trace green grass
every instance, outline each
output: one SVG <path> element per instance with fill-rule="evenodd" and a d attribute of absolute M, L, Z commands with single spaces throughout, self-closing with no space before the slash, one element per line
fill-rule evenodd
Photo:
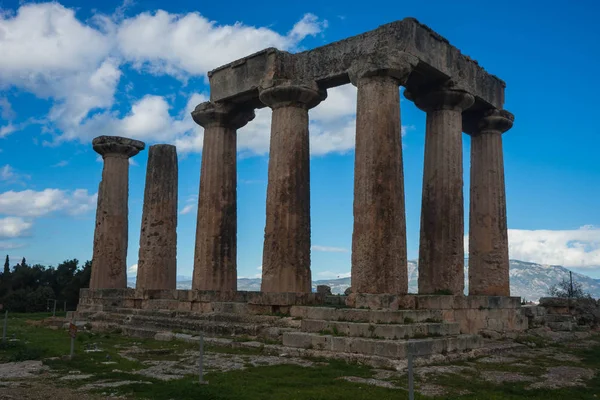
<path fill-rule="evenodd" d="M 41 359 L 56 372 L 63 373 L 77 369 L 83 374 L 93 374 L 92 378 L 81 381 L 61 382 L 55 379 L 51 384 L 72 387 L 103 380 L 127 380 L 141 382 L 110 389 L 111 393 L 125 396 L 129 399 L 146 399 L 167 400 L 171 399 L 236 400 L 280 399 L 285 400 L 365 400 L 408 399 L 405 389 L 388 389 L 339 380 L 342 376 L 373 377 L 374 371 L 368 367 L 335 360 L 311 359 L 315 364 L 312 368 L 292 365 L 254 366 L 246 362 L 247 369 L 227 372 L 209 372 L 205 377 L 209 385 L 199 385 L 197 375 L 166 382 L 134 374 L 135 371 L 146 367 L 141 360 L 175 360 L 188 349 L 196 350 L 199 344 L 180 341 L 160 342 L 148 339 L 129 338 L 121 335 L 80 332 L 76 340 L 76 357 L 72 360 L 59 358 L 69 353 L 70 340 L 65 330 L 52 330 L 45 327 L 32 326 L 24 322 L 32 316 L 15 314 L 10 316 L 7 337 L 20 339 L 0 346 L 0 362 L 15 361 L 27 359 Z M 429 376 L 427 382 L 443 386 L 449 394 L 435 399 L 494 400 L 540 400 L 567 399 L 571 400 L 596 399 L 593 394 L 600 394 L 600 376 L 587 382 L 587 387 L 557 389 L 525 389 L 531 382 L 496 384 L 484 381 L 479 374 L 485 371 L 518 372 L 540 377 L 548 366 L 575 365 L 600 371 L 600 335 L 594 348 L 588 349 L 575 349 L 562 346 L 559 351 L 581 357 L 581 363 L 554 360 L 544 354 L 528 359 L 530 363 L 526 367 L 503 363 L 483 363 L 472 360 L 452 363 L 456 365 L 473 366 L 473 370 L 455 374 Z M 261 355 L 264 348 L 243 348 L 239 342 L 235 348 L 205 344 L 206 352 L 221 353 L 225 357 Z M 134 346 L 146 350 L 144 354 L 135 355 L 137 360 L 128 360 L 120 356 L 119 352 Z M 394 378 L 393 383 L 406 388 L 406 375 Z M 96 345 L 102 352 L 85 353 L 86 347 Z M 35 314 L 32 319 L 41 319 L 49 314 Z M 417 400 L 434 399 L 416 394 Z M 117 364 L 103 364 L 108 358 Z M 532 337 L 524 337 L 523 341 L 531 341 Z M 98 394 L 108 389 L 97 389 Z M 417 387 L 424 383 L 417 380 Z M 59 357 L 49 361 L 48 357 Z"/>

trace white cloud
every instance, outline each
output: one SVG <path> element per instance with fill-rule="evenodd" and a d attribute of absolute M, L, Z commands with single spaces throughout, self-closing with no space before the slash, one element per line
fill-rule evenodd
<path fill-rule="evenodd" d="M 8 191 L 0 194 L 0 214 L 8 215 L 18 217 L 40 217 L 55 212 L 64 212 L 70 215 L 78 215 L 93 210 L 96 206 L 97 198 L 97 194 L 90 195 L 86 189 L 77 189 L 73 191 L 54 189 L 46 189 L 42 191 L 25 190 L 23 191 Z"/>
<path fill-rule="evenodd" d="M 0 127 L 0 138 L 7 136 L 12 133 L 18 130 L 18 127 L 9 122 L 7 125 Z"/>
<path fill-rule="evenodd" d="M 268 47 L 275 47 L 285 50 L 292 49 L 307 36 L 319 33 L 326 27 L 326 23 L 320 21 L 313 15 L 307 14 L 293 28 L 288 35 L 282 35 L 268 28 L 247 26 L 239 22 L 232 25 L 219 25 L 196 12 L 183 15 L 169 13 L 159 9 L 156 13 L 145 12 L 123 21 L 118 29 L 117 38 L 119 50 L 123 57 L 137 68 L 155 74 L 167 74 L 182 78 L 188 75 L 202 75 L 214 68 Z"/>
<path fill-rule="evenodd" d="M 112 107 L 114 93 L 120 74 L 116 61 L 108 57 L 114 46 L 109 35 L 89 25 L 85 25 L 76 18 L 74 10 L 66 8 L 58 3 L 27 4 L 22 5 L 15 15 L 0 13 L 0 59 L 0 86 L 15 86 L 30 92 L 41 98 L 52 98 L 55 102 L 49 114 L 49 120 L 57 122 L 60 129 L 67 129 L 79 123 L 94 107 Z"/>
<path fill-rule="evenodd" d="M 14 168 L 7 164 L 0 168 L 0 182 L 4 182 L 10 184 L 24 184 L 23 179 L 28 179 L 31 177 L 28 175 L 16 172 Z"/>
<path fill-rule="evenodd" d="M 345 248 L 338 247 L 324 246 L 317 245 L 313 245 L 311 248 L 312 251 L 327 252 L 341 252 L 345 253 L 350 251 L 349 250 Z"/>
<path fill-rule="evenodd" d="M 4 218 L 0 218 L 0 239 L 15 238 L 20 237 L 26 235 L 28 231 L 31 227 L 32 223 L 23 219 L 19 217 L 6 217 Z"/>
<path fill-rule="evenodd" d="M 160 75 L 168 74 L 184 81 L 193 76 L 204 76 L 211 69 L 270 46 L 289 51 L 297 51 L 306 37 L 320 35 L 327 27 L 327 22 L 312 14 L 305 14 L 285 35 L 267 27 L 249 26 L 239 22 L 229 25 L 219 24 L 198 13 L 174 14 L 162 10 L 141 13 L 124 19 L 124 10 L 131 4 L 127 2 L 111 15 L 95 14 L 85 21 L 78 19 L 74 10 L 53 2 L 24 4 L 14 13 L 0 13 L 0 83 L 0 87 L 14 86 L 51 101 L 52 105 L 43 123 L 43 130 L 54 134 L 54 143 L 77 140 L 87 143 L 96 135 L 114 133 L 149 142 L 175 143 L 180 153 L 197 152 L 202 150 L 203 130 L 192 121 L 189 111 L 209 97 L 205 94 L 191 94 L 184 109 L 173 109 L 174 97 L 151 94 L 133 100 L 130 106 L 115 103 L 115 94 L 123 73 L 122 67 L 127 64 L 141 72 Z M 354 149 L 356 100 L 356 89 L 352 84 L 328 90 L 328 98 L 310 112 L 310 154 L 345 153 Z M 271 119 L 270 108 L 258 109 L 256 118 L 238 132 L 238 149 L 241 154 L 268 154 Z M 23 127 L 10 123 L 0 126 L 0 138 Z M 2 113 L 12 114 L 10 104 L 5 98 L 0 98 Z"/>
<path fill-rule="evenodd" d="M 69 161 L 67 160 L 62 160 L 52 166 L 57 167 L 64 167 L 68 165 L 69 163 Z"/>
<path fill-rule="evenodd" d="M 600 266 L 600 228 L 588 225 L 578 229 L 568 230 L 529 230 L 509 229 L 508 233 L 510 258 L 530 262 L 580 268 Z M 465 253 L 468 254 L 468 236 L 465 236 Z"/>
<path fill-rule="evenodd" d="M 15 175 L 14 169 L 9 165 L 7 164 L 1 168 L 0 169 L 0 180 L 4 180 L 4 181 L 12 179 L 14 179 Z"/>
<path fill-rule="evenodd" d="M 188 214 L 195 210 L 195 208 L 196 208 L 194 204 L 188 204 L 183 207 L 184 208 L 180 211 L 180 215 L 183 215 Z"/>
<path fill-rule="evenodd" d="M 16 116 L 11 104 L 6 97 L 0 97 L 0 117 L 5 120 L 11 120 L 15 118 Z"/>
<path fill-rule="evenodd" d="M 188 107 L 173 118 L 169 112 L 170 106 L 162 96 L 150 96 L 139 100 L 132 106 L 130 114 L 122 118 L 113 110 L 115 91 L 122 75 L 121 64 L 130 63 L 136 68 L 158 74 L 169 74 L 185 80 L 190 76 L 203 76 L 210 69 L 270 46 L 292 51 L 306 36 L 319 34 L 327 23 L 308 13 L 285 36 L 266 27 L 247 26 L 240 22 L 230 25 L 220 25 L 197 13 L 173 14 L 160 10 L 153 13 L 145 12 L 124 20 L 123 13 L 129 2 L 118 8 L 112 16 L 95 14 L 85 22 L 77 18 L 75 11 L 56 2 L 21 5 L 16 13 L 0 12 L 0 89 L 13 86 L 52 101 L 52 106 L 45 121 L 45 130 L 55 134 L 55 142 L 67 140 L 80 140 L 86 142 L 92 137 L 105 132 L 115 132 L 114 127 L 123 128 L 122 134 L 151 141 L 167 139 L 181 141 L 183 151 L 200 148 L 201 138 L 189 115 Z M 5 136 L 20 128 L 10 123 L 0 127 L 0 137 Z M 13 114 L 8 101 L 3 97 L 0 104 L 2 116 Z"/>
<path fill-rule="evenodd" d="M 138 264 L 137 263 L 132 265 L 127 268 L 127 274 L 130 275 L 137 275 L 138 268 Z"/>

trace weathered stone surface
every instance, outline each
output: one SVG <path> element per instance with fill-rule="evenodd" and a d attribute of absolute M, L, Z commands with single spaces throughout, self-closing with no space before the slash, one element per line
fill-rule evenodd
<path fill-rule="evenodd" d="M 406 84 L 408 88 L 422 85 L 424 77 L 430 81 L 442 81 L 448 78 L 457 83 L 458 87 L 472 93 L 476 98 L 477 108 L 491 107 L 502 108 L 504 101 L 504 82 L 488 73 L 473 60 L 462 53 L 444 38 L 413 18 L 408 18 L 384 25 L 374 30 L 304 52 L 293 54 L 269 48 L 215 69 L 209 73 L 211 88 L 211 101 L 229 100 L 242 103 L 256 99 L 258 90 L 265 79 L 296 79 L 300 81 L 316 81 L 323 89 L 337 86 L 350 82 L 348 71 L 354 61 L 368 57 L 378 59 L 386 59 L 390 53 L 397 53 L 399 48 L 409 56 L 418 59 L 417 73 L 410 76 Z"/>
<path fill-rule="evenodd" d="M 263 254 L 261 292 L 311 292 L 310 251 L 310 191 L 308 109 L 317 105 L 326 95 L 315 86 L 282 84 L 261 90 L 260 100 L 273 109 L 271 131 L 267 194 L 265 236 Z"/>
<path fill-rule="evenodd" d="M 497 295 L 506 296 L 510 295 L 508 244 L 505 187 L 502 141 L 502 133 L 511 128 L 515 117 L 505 110 L 488 110 L 484 112 L 473 113 L 468 117 L 464 117 L 465 125 L 464 130 L 471 135 L 470 202 L 469 229 L 469 294 L 480 295 Z"/>
<path fill-rule="evenodd" d="M 416 296 L 412 295 L 402 295 L 380 294 L 352 293 L 347 298 L 346 305 L 358 308 L 366 308 L 374 310 L 390 310 L 390 311 L 406 309 L 415 309 Z"/>
<path fill-rule="evenodd" d="M 204 136 L 198 206 L 197 225 L 192 288 L 200 290 L 235 291 L 237 287 L 237 195 L 236 149 L 237 129 L 241 128 L 255 117 L 252 109 L 240 108 L 225 104 L 202 103 L 193 111 L 192 116 L 197 123 L 205 128 Z"/>
<path fill-rule="evenodd" d="M 360 75 L 352 77 L 358 89 L 353 209 L 354 221 L 352 240 L 352 286 L 357 293 L 380 293 L 403 294 L 408 292 L 405 209 L 404 198 L 404 184 L 400 122 L 399 82 L 397 78 L 377 75 L 371 76 L 368 71 L 362 71 Z"/>
<path fill-rule="evenodd" d="M 331 295 L 332 293 L 331 291 L 331 287 L 326 285 L 318 285 L 317 288 L 317 293 L 323 294 L 326 295 Z"/>
<path fill-rule="evenodd" d="M 128 196 L 129 158 L 135 155 L 146 147 L 143 142 L 126 138 L 113 136 L 99 136 L 92 141 L 94 150 L 103 156 L 104 163 L 101 182 L 99 186 L 93 252 L 93 263 L 90 284 L 90 289 L 119 288 L 126 288 L 126 261 L 128 242 Z"/>
<path fill-rule="evenodd" d="M 147 167 L 141 230 L 136 289 L 176 289 L 177 243 L 177 209 L 178 187 L 178 169 L 176 147 L 171 145 L 162 144 L 150 146 Z"/>
<path fill-rule="evenodd" d="M 473 96 L 461 91 L 445 88 L 440 88 L 423 92 L 405 92 L 407 97 L 414 100 L 418 107 L 427 112 L 426 127 L 425 160 L 423 178 L 423 187 L 419 257 L 419 275 L 418 282 L 420 294 L 430 294 L 444 292 L 451 294 L 462 294 L 464 289 L 464 218 L 462 140 L 462 111 L 473 104 Z"/>

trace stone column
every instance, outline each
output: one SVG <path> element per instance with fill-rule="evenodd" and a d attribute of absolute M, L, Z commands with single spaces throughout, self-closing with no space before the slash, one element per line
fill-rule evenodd
<path fill-rule="evenodd" d="M 485 295 L 510 296 L 508 243 L 504 171 L 502 141 L 502 134 L 513 126 L 514 116 L 507 111 L 494 109 L 465 115 L 465 131 L 471 135 L 470 203 L 469 226 L 469 295 Z"/>
<path fill-rule="evenodd" d="M 92 141 L 93 149 L 103 157 L 104 163 L 101 182 L 99 186 L 95 228 L 90 289 L 127 288 L 126 276 L 126 261 L 128 241 L 128 194 L 129 158 L 135 155 L 146 147 L 143 142 L 126 138 L 113 136 L 99 136 Z"/>
<path fill-rule="evenodd" d="M 198 105 L 191 114 L 195 122 L 204 127 L 204 134 L 199 195 L 192 290 L 236 291 L 237 287 L 237 191 L 236 146 L 237 129 L 241 128 L 254 118 L 254 109 L 241 109 L 228 104 L 216 104 L 208 102 Z"/>
<path fill-rule="evenodd" d="M 422 93 L 409 93 L 408 98 L 414 98 L 416 106 L 427 112 L 424 169 L 420 236 L 418 285 L 420 294 L 441 293 L 459 295 L 463 294 L 464 288 L 464 216 L 462 138 L 462 111 L 470 107 L 474 101 L 474 97 L 463 91 L 442 88 Z"/>
<path fill-rule="evenodd" d="M 294 85 L 285 83 L 261 90 L 259 99 L 273 110 L 272 117 L 268 174 L 265 238 L 263 252 L 262 279 L 261 292 L 311 292 L 310 251 L 310 195 L 308 110 L 319 104 L 327 95 L 315 85 L 311 86 Z"/>
<path fill-rule="evenodd" d="M 356 137 L 354 183 L 354 202 L 353 206 L 354 222 L 352 241 L 352 288 L 355 293 L 382 293 L 405 294 L 408 290 L 405 207 L 401 135 L 399 85 L 405 82 L 415 63 L 396 63 L 395 68 L 382 70 L 371 65 L 351 70 L 349 75 L 358 92 L 356 127 Z"/>
<path fill-rule="evenodd" d="M 177 223 L 178 173 L 177 154 L 175 146 L 164 144 L 150 146 L 147 167 L 141 230 L 136 289 L 176 289 Z"/>

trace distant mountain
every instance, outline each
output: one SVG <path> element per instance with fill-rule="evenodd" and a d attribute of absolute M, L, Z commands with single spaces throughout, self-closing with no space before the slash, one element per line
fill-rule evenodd
<path fill-rule="evenodd" d="M 569 270 L 563 266 L 545 265 L 514 260 L 510 260 L 510 269 L 511 295 L 521 297 L 535 302 L 541 297 L 547 296 L 547 292 L 550 287 L 563 279 L 569 279 Z M 600 298 L 600 279 L 594 279 L 580 273 L 573 273 L 574 281 L 581 283 L 584 290 L 596 298 Z M 334 279 L 313 281 L 313 291 L 316 291 L 316 285 L 326 285 L 331 287 L 333 294 L 342 294 L 351 284 L 351 278 Z M 416 261 L 408 261 L 409 293 L 418 293 L 418 270 Z M 238 283 L 238 290 L 247 291 L 260 291 L 261 279 L 239 278 Z M 178 276 L 177 289 L 185 290 L 191 288 L 191 278 Z M 465 259 L 465 293 L 468 293 L 468 260 Z M 128 279 L 128 286 L 135 287 L 135 277 Z"/>

